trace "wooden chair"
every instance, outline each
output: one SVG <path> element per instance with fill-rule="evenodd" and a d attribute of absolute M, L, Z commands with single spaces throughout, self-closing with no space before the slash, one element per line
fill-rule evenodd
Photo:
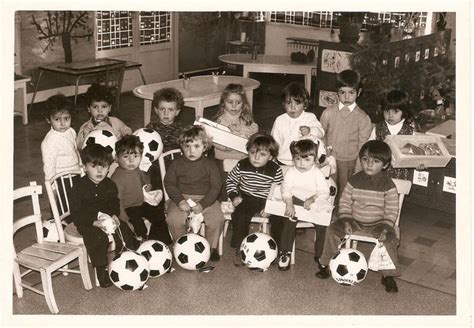
<path fill-rule="evenodd" d="M 401 214 L 401 211 L 405 195 L 408 195 L 410 191 L 412 185 L 411 181 L 398 179 L 392 179 L 397 189 L 399 196 L 399 209 L 397 218 L 395 224 L 395 232 L 398 238 L 400 237 L 399 223 Z M 350 235 L 346 235 L 346 240 L 345 247 L 348 248 L 352 247 L 353 248 L 357 248 L 357 242 L 359 241 L 372 243 L 377 244 L 377 238 L 362 235 L 352 234 Z"/>
<path fill-rule="evenodd" d="M 120 63 L 108 66 L 105 71 L 104 75 L 100 83 L 111 89 L 112 92 L 115 96 L 115 102 L 112 109 L 119 115 L 120 109 L 120 99 L 123 82 L 126 65 L 126 62 L 120 62 Z"/>
<path fill-rule="evenodd" d="M 14 201 L 30 196 L 33 207 L 33 214 L 17 219 L 13 224 L 13 234 L 15 235 L 17 231 L 26 226 L 33 224 L 35 225 L 36 236 L 37 242 L 29 246 L 18 252 L 14 251 L 14 257 L 13 274 L 16 293 L 19 298 L 23 298 L 23 288 L 28 289 L 45 297 L 49 309 L 53 314 L 60 313 L 54 297 L 52 282 L 52 276 L 53 272 L 60 271 L 80 274 L 85 289 L 89 291 L 92 287 L 89 274 L 86 251 L 84 245 L 76 245 L 69 243 L 65 243 L 63 235 L 60 235 L 60 242 L 48 242 L 43 240 L 43 231 L 42 216 L 40 211 L 39 196 L 42 192 L 42 186 L 36 185 L 36 182 L 30 182 L 30 186 L 17 189 L 14 192 Z M 40 290 L 22 281 L 22 278 L 35 271 L 40 273 L 43 289 Z M 79 270 L 68 269 L 66 266 L 77 259 L 79 264 Z M 62 230 L 60 220 L 54 220 L 58 231 Z M 26 268 L 25 272 L 21 272 L 20 267 Z"/>
<path fill-rule="evenodd" d="M 164 186 L 164 178 L 166 173 L 166 169 L 170 162 L 176 158 L 182 156 L 181 149 L 174 149 L 168 151 L 161 154 L 158 159 L 159 163 L 160 173 L 163 189 L 163 194 L 165 202 L 165 209 L 167 208 L 170 200 L 169 195 L 168 195 Z M 224 233 L 222 232 L 219 237 L 218 248 L 218 252 L 222 257 L 223 251 L 223 243 Z M 199 233 L 204 237 L 205 235 L 205 225 L 204 221 L 201 225 Z"/>

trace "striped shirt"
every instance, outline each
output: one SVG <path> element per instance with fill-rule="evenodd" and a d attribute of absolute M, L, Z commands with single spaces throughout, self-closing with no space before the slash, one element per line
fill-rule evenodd
<path fill-rule="evenodd" d="M 399 209 L 398 198 L 398 193 L 396 188 L 388 173 L 383 171 L 376 175 L 370 176 L 361 171 L 350 178 L 343 192 L 339 202 L 339 219 L 352 218 L 363 226 L 371 226 L 382 223 L 394 227 L 397 218 Z"/>
<path fill-rule="evenodd" d="M 267 198 L 272 185 L 273 184 L 281 184 L 283 180 L 282 171 L 278 164 L 269 160 L 265 166 L 257 168 L 251 164 L 248 158 L 246 158 L 239 161 L 233 169 L 228 174 L 226 182 L 226 188 L 229 199 L 233 199 L 243 194 L 259 198 Z"/>

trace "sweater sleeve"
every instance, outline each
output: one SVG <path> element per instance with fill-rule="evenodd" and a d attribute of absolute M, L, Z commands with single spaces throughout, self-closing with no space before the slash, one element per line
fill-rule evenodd
<path fill-rule="evenodd" d="M 364 113 L 363 117 L 359 120 L 359 131 L 358 150 L 360 150 L 361 149 L 363 144 L 367 142 L 372 131 L 372 125 L 369 116 Z"/>
<path fill-rule="evenodd" d="M 240 196 L 239 189 L 238 189 L 241 171 L 240 173 L 240 161 L 239 161 L 228 174 L 226 180 L 226 188 L 227 196 L 232 200 L 236 197 Z"/>
<path fill-rule="evenodd" d="M 214 160 L 209 160 L 205 162 L 206 164 L 206 168 L 210 180 L 209 185 L 209 189 L 207 193 L 204 198 L 202 198 L 199 202 L 204 209 L 210 206 L 216 201 L 220 194 L 222 187 L 222 182 L 218 167 Z"/>
<path fill-rule="evenodd" d="M 320 123 L 322 128 L 325 132 L 325 138 L 323 139 L 325 144 L 328 145 L 327 136 L 327 134 L 329 126 L 329 117 L 330 113 L 328 109 L 325 109 L 322 114 L 320 118 Z"/>
<path fill-rule="evenodd" d="M 323 173 L 318 169 L 316 172 L 317 172 L 315 176 L 316 194 L 316 198 L 320 198 L 326 200 L 330 199 L 329 198 L 329 189 L 328 184 Z"/>
<path fill-rule="evenodd" d="M 119 128 L 119 133 L 120 135 L 116 137 L 119 139 L 125 135 L 133 134 L 131 128 L 126 125 L 123 121 L 119 120 L 120 121 Z"/>
<path fill-rule="evenodd" d="M 280 145 L 281 145 L 283 140 L 282 139 L 280 128 L 281 129 L 279 122 L 280 124 L 280 117 L 282 116 L 278 116 L 275 120 L 271 131 L 271 134 L 279 146 Z"/>
<path fill-rule="evenodd" d="M 339 218 L 341 219 L 348 218 L 352 218 L 352 203 L 353 203 L 352 199 L 353 187 L 349 181 L 346 185 L 339 201 Z"/>
<path fill-rule="evenodd" d="M 178 185 L 176 167 L 176 160 L 175 160 L 170 163 L 170 164 L 166 172 L 164 179 L 164 186 L 168 195 L 173 202 L 178 206 L 181 201 L 185 199 L 178 188 Z"/>
<path fill-rule="evenodd" d="M 392 187 L 394 188 L 391 188 L 385 192 L 385 198 L 384 217 L 383 222 L 393 227 L 395 224 L 396 220 L 398 216 L 399 208 L 398 197 L 398 193 L 395 186 Z"/>
<path fill-rule="evenodd" d="M 293 195 L 294 176 L 293 175 L 293 168 L 289 168 L 291 169 L 288 169 L 284 176 L 283 181 L 281 188 L 282 199 L 285 200 L 291 200 Z"/>
<path fill-rule="evenodd" d="M 45 176 L 45 180 L 48 180 L 52 178 L 56 173 L 56 161 L 58 154 L 58 150 L 56 146 L 55 148 L 53 144 L 52 146 L 49 141 L 46 137 L 41 144 L 41 149 L 43 161 L 43 169 Z"/>
<path fill-rule="evenodd" d="M 310 135 L 311 135 L 317 138 L 323 138 L 325 133 L 325 132 L 319 120 L 318 120 L 314 114 L 310 113 L 309 112 L 308 119 L 309 119 L 308 122 L 310 129 Z"/>

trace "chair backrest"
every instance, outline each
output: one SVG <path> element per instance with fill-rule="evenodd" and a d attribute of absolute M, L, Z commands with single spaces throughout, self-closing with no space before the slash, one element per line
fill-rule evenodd
<path fill-rule="evenodd" d="M 164 183 L 164 179 L 166 172 L 167 164 L 172 160 L 182 155 L 181 149 L 173 149 L 168 151 L 161 154 L 158 159 L 163 190 L 164 198 L 166 202 L 169 198 Z"/>
<path fill-rule="evenodd" d="M 105 77 L 104 81 L 105 85 L 106 86 L 110 88 L 117 88 L 118 92 L 120 92 L 122 87 L 126 62 L 123 62 L 109 66 L 107 66 L 105 73 Z"/>
<path fill-rule="evenodd" d="M 64 232 L 62 228 L 62 221 L 70 215 L 70 211 L 68 190 L 73 186 L 73 178 L 81 175 L 81 170 L 69 170 L 57 174 L 50 179 L 45 181 L 45 186 L 48 198 L 55 223 L 57 227 L 59 226 L 58 230 L 59 240 L 64 243 Z M 85 203 L 84 206 L 88 206 Z"/>
<path fill-rule="evenodd" d="M 408 195 L 410 191 L 412 185 L 411 181 L 399 179 L 392 179 L 397 189 L 397 191 L 399 195 L 399 209 L 397 218 L 395 223 L 397 227 L 398 226 L 400 221 L 401 211 L 405 195 Z"/>
<path fill-rule="evenodd" d="M 35 224 L 35 229 L 38 243 L 42 243 L 44 239 L 42 227 L 43 228 L 41 211 L 39 201 L 39 197 L 42 193 L 42 185 L 37 185 L 35 181 L 31 181 L 29 186 L 19 188 L 14 190 L 14 202 L 21 199 L 26 197 L 30 197 L 32 204 L 33 214 L 27 215 L 22 217 L 15 220 L 13 224 L 13 235 L 20 229 L 26 226 L 31 224 Z"/>

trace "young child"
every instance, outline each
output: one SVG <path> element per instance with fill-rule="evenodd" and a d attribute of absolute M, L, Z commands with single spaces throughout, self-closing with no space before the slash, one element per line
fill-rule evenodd
<path fill-rule="evenodd" d="M 168 245 L 172 243 L 168 230 L 163 209 L 157 204 L 153 206 L 144 200 L 144 192 L 150 192 L 152 189 L 149 182 L 149 178 L 139 167 L 143 152 L 143 145 L 138 136 L 132 135 L 126 135 L 116 143 L 115 148 L 118 165 L 111 178 L 116 184 L 121 207 L 121 220 L 128 216 L 136 234 L 142 240 L 152 239 L 161 241 Z M 147 230 L 143 218 L 148 219 L 151 223 L 149 235 L 147 237 Z M 161 202 L 161 197 L 156 201 Z"/>
<path fill-rule="evenodd" d="M 321 261 L 322 269 L 315 275 L 323 280 L 330 276 L 328 265 L 331 258 L 338 250 L 338 246 L 343 235 L 361 232 L 365 235 L 377 238 L 381 242 L 383 242 L 392 261 L 395 266 L 395 270 L 383 270 L 382 282 L 387 292 L 394 293 L 399 290 L 393 277 L 399 275 L 397 248 L 399 242 L 394 229 L 399 209 L 397 190 L 386 169 L 389 167 L 391 159 L 391 150 L 387 144 L 378 140 L 371 140 L 364 144 L 359 153 L 362 170 L 351 177 L 344 190 L 339 202 L 339 218 L 328 226 Z"/>
<path fill-rule="evenodd" d="M 80 178 L 71 190 L 70 205 L 71 215 L 74 219 L 74 223 L 82 237 L 93 267 L 96 269 L 99 282 L 101 287 L 109 287 L 112 283 L 110 280 L 107 269 L 108 262 L 107 251 L 109 243 L 107 233 L 103 231 L 106 227 L 98 218 L 100 213 L 109 215 L 120 230 L 124 241 L 127 247 L 133 250 L 138 249 L 138 241 L 133 237 L 133 233 L 127 224 L 118 219 L 120 212 L 120 205 L 117 188 L 114 182 L 106 177 L 109 167 L 113 160 L 111 152 L 101 145 L 96 144 L 92 144 L 85 147 L 81 152 L 81 156 L 86 175 Z M 116 232 L 112 234 L 116 244 L 116 252 L 121 250 L 122 246 L 122 242 Z"/>
<path fill-rule="evenodd" d="M 297 83 L 290 83 L 283 89 L 282 98 L 282 104 L 286 113 L 282 114 L 276 118 L 271 133 L 280 147 L 278 157 L 279 162 L 286 165 L 293 165 L 292 157 L 289 147 L 292 141 L 304 139 L 309 139 L 318 144 L 319 148 L 318 150 L 319 156 L 326 155 L 325 146 L 320 142 L 325 133 L 320 123 L 314 114 L 304 111 L 308 108 L 309 100 L 309 95 L 307 90 L 301 85 Z M 321 157 L 324 162 L 325 156 Z"/>
<path fill-rule="evenodd" d="M 41 150 L 43 162 L 43 169 L 45 176 L 45 180 L 49 180 L 56 174 L 67 170 L 80 169 L 80 157 L 75 143 L 76 137 L 76 132 L 71 126 L 71 117 L 72 105 L 65 96 L 61 94 L 57 94 L 48 98 L 46 102 L 47 114 L 46 121 L 50 124 L 51 128 L 41 143 Z"/>
<path fill-rule="evenodd" d="M 93 130 L 107 130 L 111 132 L 119 139 L 123 136 L 132 133 L 132 130 L 119 119 L 119 118 L 108 116 L 112 109 L 113 97 L 110 91 L 107 87 L 97 84 L 93 84 L 88 89 L 85 95 L 89 113 L 91 114 L 91 118 L 80 127 L 76 141 L 78 149 L 82 149 L 84 141 L 89 133 Z"/>
<path fill-rule="evenodd" d="M 326 133 L 325 138 L 325 144 L 332 149 L 332 154 L 336 160 L 337 171 L 334 178 L 339 190 L 343 191 L 349 177 L 354 173 L 358 153 L 361 147 L 368 139 L 372 129 L 371 121 L 368 115 L 356 105 L 356 100 L 361 91 L 360 86 L 360 78 L 358 73 L 352 70 L 346 70 L 341 72 L 337 76 L 337 85 L 339 101 L 337 105 L 327 107 L 323 112 L 321 116 L 321 125 Z"/>
<path fill-rule="evenodd" d="M 393 90 L 388 92 L 384 98 L 382 104 L 384 120 L 376 124 L 368 140 L 377 140 L 384 141 L 388 135 L 414 135 L 414 128 L 411 123 L 412 114 L 408 106 L 408 98 L 406 94 L 399 90 Z M 412 170 L 402 168 L 398 169 L 390 168 L 391 177 L 406 180 L 411 180 L 412 176 Z"/>
<path fill-rule="evenodd" d="M 215 118 L 215 121 L 220 124 L 229 128 L 233 134 L 248 138 L 258 131 L 258 125 L 254 122 L 250 108 L 243 86 L 240 84 L 229 84 L 223 91 L 220 101 L 219 110 Z M 248 155 L 220 145 L 214 144 L 215 150 L 215 158 L 219 160 L 227 159 L 243 159 Z"/>
<path fill-rule="evenodd" d="M 184 155 L 173 160 L 167 169 L 164 180 L 164 185 L 171 201 L 167 210 L 167 216 L 166 220 L 169 226 L 172 237 L 176 240 L 186 233 L 186 220 L 191 211 L 195 214 L 203 214 L 206 227 L 206 237 L 211 247 L 211 261 L 216 261 L 220 259 L 217 249 L 220 234 L 223 229 L 224 217 L 217 199 L 223 186 L 217 165 L 214 160 L 204 156 L 205 151 L 209 149 L 210 141 L 204 129 L 199 126 L 189 126 L 183 130 L 179 138 L 179 143 Z M 197 204 L 191 208 L 187 201 L 189 198 Z"/>
<path fill-rule="evenodd" d="M 264 133 L 256 133 L 250 137 L 246 147 L 248 154 L 248 158 L 241 159 L 232 170 L 228 174 L 226 182 L 227 195 L 235 209 L 232 215 L 232 230 L 231 247 L 235 248 L 234 266 L 244 266 L 239 255 L 239 249 L 242 241 L 249 233 L 249 225 L 252 217 L 259 212 L 264 215 L 263 211 L 268 194 L 273 184 L 281 184 L 283 178 L 281 168 L 272 160 L 278 156 L 278 145 L 272 136 Z"/>
<path fill-rule="evenodd" d="M 293 141 L 290 145 L 290 150 L 293 157 L 294 166 L 289 167 L 285 173 L 283 184 L 281 189 L 283 201 L 286 203 L 285 217 L 277 216 L 270 216 L 271 230 L 272 236 L 277 242 L 280 253 L 278 264 L 279 269 L 285 271 L 290 268 L 290 258 L 296 231 L 295 205 L 302 205 L 305 209 L 318 208 L 322 211 L 328 210 L 329 212 L 332 207 L 329 201 L 329 187 L 323 174 L 316 165 L 318 155 L 317 150 L 317 146 L 312 140 Z M 317 239 L 315 243 L 315 258 L 317 262 L 322 253 L 326 226 L 316 225 L 316 229 Z"/>

